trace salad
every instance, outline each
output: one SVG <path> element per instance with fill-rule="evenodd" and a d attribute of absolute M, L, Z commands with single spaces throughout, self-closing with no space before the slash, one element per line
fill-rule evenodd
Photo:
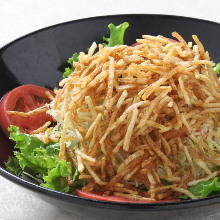
<path fill-rule="evenodd" d="M 103 37 L 104 43 L 98 45 L 94 42 L 87 52 L 74 53 L 68 61 L 69 67 L 65 68 L 63 79 L 53 91 L 35 85 L 24 85 L 13 90 L 3 97 L 0 104 L 0 119 L 1 127 L 15 144 L 14 157 L 10 157 L 6 165 L 8 170 L 18 176 L 50 189 L 83 197 L 111 201 L 139 203 L 148 203 L 174 201 L 203 198 L 219 193 L 220 189 L 220 137 L 219 133 L 220 127 L 220 82 L 217 76 L 220 72 L 220 64 L 215 65 L 211 59 L 196 35 L 191 36 L 196 44 L 186 42 L 176 31 L 171 34 L 176 40 L 160 36 L 145 35 L 131 46 L 124 45 L 124 34 L 129 25 L 126 21 L 118 26 L 109 23 L 110 38 Z"/>

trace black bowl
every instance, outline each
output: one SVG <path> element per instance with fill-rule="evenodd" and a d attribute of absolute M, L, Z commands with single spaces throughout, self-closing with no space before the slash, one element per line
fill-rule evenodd
<path fill-rule="evenodd" d="M 93 41 L 101 42 L 103 36 L 108 36 L 109 32 L 107 26 L 110 23 L 119 24 L 125 21 L 129 22 L 130 26 L 126 34 L 125 43 L 129 45 L 135 42 L 135 39 L 140 38 L 142 34 L 156 35 L 160 34 L 167 37 L 171 37 L 171 32 L 176 31 L 182 35 L 188 41 L 192 41 L 191 34 L 197 34 L 214 61 L 220 61 L 220 48 L 219 44 L 220 34 L 220 24 L 202 20 L 176 16 L 156 15 L 116 15 L 114 16 L 107 16 L 84 19 L 69 22 L 42 29 L 18 39 L 12 42 L 0 49 L 0 72 L 1 76 L 0 87 L 0 98 L 5 93 L 14 88 L 20 85 L 27 84 L 34 84 L 49 88 L 54 88 L 62 78 L 62 74 L 67 60 L 74 52 L 84 51 L 91 45 Z M 165 216 L 166 210 L 171 211 L 169 218 L 171 218 L 171 213 L 180 212 L 187 216 L 188 208 L 193 208 L 194 215 L 203 213 L 204 211 L 217 209 L 215 203 L 220 203 L 220 197 L 218 196 L 195 200 L 169 203 L 141 204 L 122 203 L 101 201 L 83 198 L 54 191 L 35 185 L 13 175 L 4 169 L 3 162 L 10 155 L 12 150 L 10 142 L 1 133 L 0 138 L 1 147 L 0 154 L 5 156 L 0 157 L 2 166 L 0 169 L 0 175 L 17 184 L 30 190 L 45 200 L 60 207 L 68 210 L 83 219 L 121 219 L 125 218 L 130 219 L 142 219 L 148 216 L 153 217 L 157 216 L 157 211 L 164 211 L 159 216 Z M 208 208 L 198 209 L 199 206 L 207 206 L 212 205 L 212 209 Z M 185 211 L 175 211 L 178 209 L 185 209 Z"/>

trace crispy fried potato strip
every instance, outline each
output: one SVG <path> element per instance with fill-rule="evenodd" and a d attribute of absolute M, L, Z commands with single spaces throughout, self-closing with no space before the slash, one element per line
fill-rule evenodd
<path fill-rule="evenodd" d="M 197 36 L 192 36 L 196 44 L 188 43 L 175 31 L 172 36 L 178 40 L 174 41 L 162 36 L 155 36 L 143 35 L 143 39 L 138 39 L 139 44 L 133 47 L 124 45 L 112 47 L 105 47 L 99 46 L 99 51 L 93 55 L 96 44 L 89 50 L 89 54 L 81 53 L 79 61 L 75 63 L 75 70 L 69 77 L 60 83 L 61 88 L 56 91 L 56 96 L 50 105 L 48 111 L 57 122 L 59 129 L 55 127 L 47 135 L 58 133 L 61 138 L 59 159 L 67 159 L 67 154 L 71 156 L 73 162 L 80 172 L 80 179 L 85 179 L 87 183 L 83 190 L 88 191 L 97 189 L 108 194 L 118 195 L 130 198 L 151 200 L 175 198 L 183 193 L 193 199 L 198 198 L 190 192 L 187 188 L 203 180 L 213 179 L 217 175 L 220 158 L 220 123 L 219 119 L 220 113 L 220 84 L 212 68 L 214 64 Z M 170 182 L 168 186 L 163 185 L 163 180 Z M 44 132 L 48 124 L 38 130 Z M 10 114 L 19 114 L 11 111 Z"/>

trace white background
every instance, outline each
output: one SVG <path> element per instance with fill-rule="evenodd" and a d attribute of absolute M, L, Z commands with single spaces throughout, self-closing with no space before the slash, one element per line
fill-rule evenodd
<path fill-rule="evenodd" d="M 137 13 L 150 14 L 163 14 L 178 15 L 204 19 L 219 22 L 220 24 L 220 0 L 150 0 L 137 0 L 133 1 L 127 0 L 79 0 L 7 0 L 0 0 L 0 47 L 17 38 L 23 35 L 41 28 L 66 21 L 95 16 L 115 14 L 133 14 Z M 43 219 L 49 220 L 56 219 L 77 219 L 77 216 L 72 216 L 46 203 L 35 197 L 22 188 L 8 181 L 2 177 L 0 177 L 0 220 L 19 220 L 30 219 L 34 220 Z M 220 214 L 217 213 L 209 213 L 205 216 L 201 216 L 197 217 L 193 216 L 193 211 L 190 211 L 191 216 L 186 219 L 220 219 Z M 179 211 L 179 217 L 171 215 L 169 219 L 185 219 L 184 212 Z M 220 205 L 215 207 L 218 208 L 220 213 Z M 220 43 L 219 45 L 219 53 L 220 51 Z"/>

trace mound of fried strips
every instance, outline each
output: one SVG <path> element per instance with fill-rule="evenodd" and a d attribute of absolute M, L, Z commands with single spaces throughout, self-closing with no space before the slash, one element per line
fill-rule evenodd
<path fill-rule="evenodd" d="M 61 89 L 56 91 L 56 97 L 52 103 L 48 112 L 52 115 L 57 122 L 57 126 L 46 129 L 48 124 L 37 131 L 37 136 L 46 142 L 50 140 L 56 141 L 60 138 L 61 145 L 59 159 L 71 159 L 80 173 L 80 179 L 85 179 L 87 184 L 82 190 L 87 191 L 97 191 L 102 192 L 106 195 L 115 195 L 140 200 L 156 200 L 176 198 L 183 194 L 193 199 L 197 198 L 187 189 L 201 181 L 212 179 L 219 174 L 220 158 L 220 124 L 219 119 L 220 115 L 220 83 L 212 67 L 214 63 L 210 61 L 209 54 L 204 50 L 203 46 L 196 36 L 192 36 L 196 44 L 188 43 L 176 32 L 171 34 L 177 39 L 176 43 L 162 36 L 153 37 L 145 34 L 142 39 L 136 40 L 139 44 L 133 47 L 124 45 L 104 48 L 99 44 L 99 51 L 93 55 L 97 45 L 94 43 L 87 54 L 81 53 L 78 62 L 74 63 L 75 71 L 66 79 L 60 82 Z"/>

